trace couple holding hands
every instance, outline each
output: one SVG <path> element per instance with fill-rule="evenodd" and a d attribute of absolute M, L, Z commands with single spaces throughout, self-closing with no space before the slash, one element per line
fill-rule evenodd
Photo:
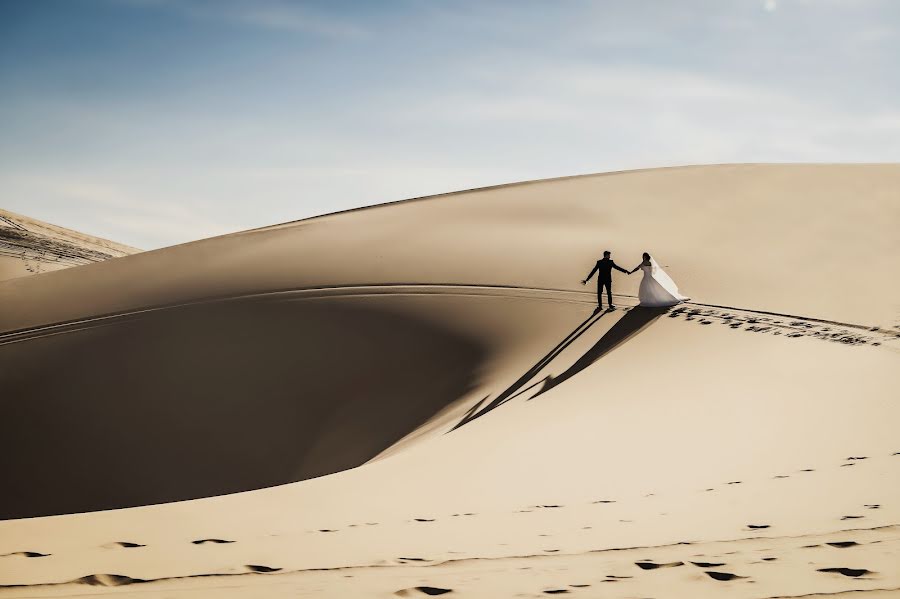
<path fill-rule="evenodd" d="M 671 279 L 648 253 L 643 253 L 642 262 L 630 271 L 620 267 L 612 260 L 610 251 L 603 251 L 603 258 L 597 261 L 594 267 L 585 279 L 581 281 L 584 286 L 596 271 L 598 275 L 597 286 L 598 306 L 602 309 L 602 293 L 605 286 L 608 303 L 608 309 L 613 309 L 611 285 L 612 281 L 612 270 L 615 269 L 629 275 L 640 269 L 644 275 L 639 288 L 639 305 L 645 307 L 662 307 L 673 306 L 689 299 L 679 294 L 677 285 Z"/>

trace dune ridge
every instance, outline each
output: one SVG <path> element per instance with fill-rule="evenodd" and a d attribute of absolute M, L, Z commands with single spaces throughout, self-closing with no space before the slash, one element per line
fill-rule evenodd
<path fill-rule="evenodd" d="M 85 592 L 131 596 L 451 596 L 478 597 L 615 594 L 623 596 L 765 597 L 897 594 L 900 550 L 900 448 L 896 443 L 899 332 L 896 279 L 898 207 L 893 197 L 900 165 L 730 165 L 654 170 L 529 183 L 375 207 L 196 242 L 0 284 L 0 388 L 4 389 L 0 468 L 15 493 L 0 497 L 0 596 L 70 596 Z M 655 252 L 692 302 L 654 311 L 636 306 L 637 277 L 616 276 L 617 311 L 596 312 L 594 290 L 577 284 L 604 248 L 621 264 L 645 249 Z"/>
<path fill-rule="evenodd" d="M 47 223 L 8 211 L 0 209 L 0 280 L 8 279 L 81 265 L 137 253 L 139 249 Z"/>

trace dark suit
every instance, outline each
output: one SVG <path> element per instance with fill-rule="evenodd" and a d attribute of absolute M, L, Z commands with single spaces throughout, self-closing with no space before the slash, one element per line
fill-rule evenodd
<path fill-rule="evenodd" d="M 585 280 L 589 280 L 596 271 L 598 275 L 598 285 L 597 289 L 598 305 L 602 307 L 602 292 L 604 287 L 606 288 L 608 305 L 613 306 L 611 289 L 612 275 L 612 268 L 628 274 L 628 271 L 618 266 L 610 259 L 604 258 L 597 261 L 594 267 Z"/>

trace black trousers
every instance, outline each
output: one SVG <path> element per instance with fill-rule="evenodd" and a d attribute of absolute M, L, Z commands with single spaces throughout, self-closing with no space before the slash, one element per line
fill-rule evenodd
<path fill-rule="evenodd" d="M 602 306 L 602 296 L 604 286 L 606 289 L 608 304 L 608 306 L 612 306 L 613 304 L 611 288 L 611 281 L 598 280 L 597 292 L 598 306 Z"/>

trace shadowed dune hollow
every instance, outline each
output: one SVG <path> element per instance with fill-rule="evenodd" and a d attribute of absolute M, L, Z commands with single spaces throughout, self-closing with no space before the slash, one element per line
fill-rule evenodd
<path fill-rule="evenodd" d="M 445 405 L 465 394 L 483 352 L 476 344 L 434 324 L 361 301 L 328 299 L 308 302 L 244 300 L 170 309 L 66 333 L 0 346 L 4 395 L 21 400 L 4 404 L 0 457 L 5 480 L 18 481 L 0 497 L 0 517 L 12 518 L 119 508 L 236 492 L 306 479 L 357 466 L 378 454 Z"/>

